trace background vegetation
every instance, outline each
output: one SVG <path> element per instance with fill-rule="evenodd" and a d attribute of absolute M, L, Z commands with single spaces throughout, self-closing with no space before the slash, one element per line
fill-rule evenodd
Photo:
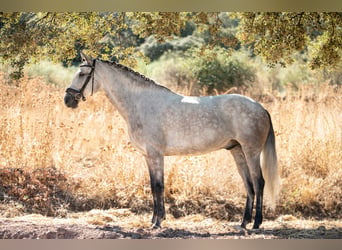
<path fill-rule="evenodd" d="M 192 48 L 201 48 L 193 56 L 201 56 L 206 48 L 210 50 L 215 46 L 225 50 L 219 51 L 228 57 L 231 52 L 244 46 L 251 50 L 252 56 L 260 55 L 271 65 L 281 64 L 286 65 L 294 62 L 296 53 L 307 54 L 306 59 L 311 68 L 327 67 L 332 68 L 341 67 L 342 32 L 341 27 L 342 13 L 297 13 L 287 12 L 265 13 L 230 13 L 178 12 L 140 12 L 108 13 L 104 12 L 68 13 L 40 13 L 0 13 L 0 58 L 3 63 L 11 65 L 14 70 L 10 77 L 17 79 L 23 76 L 23 69 L 26 64 L 45 59 L 62 62 L 66 65 L 74 63 L 79 59 L 78 51 L 87 49 L 94 57 L 101 56 L 105 59 L 117 60 L 134 67 L 137 58 L 143 58 L 142 53 L 151 60 L 156 60 L 166 51 L 186 51 Z"/>
<path fill-rule="evenodd" d="M 68 110 L 63 103 L 64 90 L 71 80 L 79 62 L 78 51 L 84 50 L 96 57 L 120 61 L 177 92 L 190 95 L 233 93 L 245 94 L 259 100 L 270 112 L 274 123 L 282 182 L 281 196 L 275 213 L 267 212 L 268 218 L 281 214 L 310 217 L 342 218 L 342 174 L 340 161 L 342 157 L 341 73 L 341 13 L 159 13 L 0 13 L 0 106 L 0 202 L 0 213 L 4 216 L 13 216 L 26 212 L 55 216 L 67 216 L 68 212 L 89 210 L 95 208 L 126 207 L 137 213 L 150 212 L 152 203 L 147 169 L 143 158 L 130 146 L 124 121 L 101 93 L 89 99 L 76 110 Z M 194 213 L 201 213 L 215 218 L 234 220 L 240 219 L 245 199 L 245 192 L 231 156 L 224 150 L 201 156 L 166 157 L 166 194 L 168 214 L 178 217 Z"/>

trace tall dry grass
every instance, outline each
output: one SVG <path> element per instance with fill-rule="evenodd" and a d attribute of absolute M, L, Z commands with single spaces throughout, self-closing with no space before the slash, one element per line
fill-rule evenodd
<path fill-rule="evenodd" d="M 97 94 L 89 99 L 76 110 L 67 109 L 63 104 L 64 89 L 48 85 L 38 79 L 24 79 L 16 86 L 4 84 L 0 78 L 0 120 L 0 199 L 2 204 L 16 202 L 22 206 L 22 210 L 30 212 L 39 212 L 50 215 L 62 215 L 71 210 L 86 210 L 94 208 L 128 207 L 137 212 L 151 211 L 151 196 L 148 173 L 143 157 L 132 148 L 129 142 L 125 123 L 103 94 Z M 282 187 L 280 198 L 276 213 L 289 213 L 301 216 L 326 216 L 341 217 L 342 205 L 342 171 L 341 167 L 342 151 L 342 139 L 341 90 L 323 84 L 321 88 L 311 93 L 307 88 L 281 98 L 276 95 L 261 101 L 271 114 L 275 128 L 279 163 L 281 169 Z M 241 179 L 237 172 L 233 159 L 227 151 L 223 150 L 200 156 L 181 156 L 167 157 L 165 161 L 167 213 L 177 217 L 193 213 L 202 213 L 216 218 L 239 219 L 245 202 L 245 193 Z M 267 216 L 275 216 L 269 212 Z"/>

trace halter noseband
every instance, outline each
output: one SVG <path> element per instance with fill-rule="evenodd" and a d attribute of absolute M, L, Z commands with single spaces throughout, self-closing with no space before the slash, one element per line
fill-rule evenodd
<path fill-rule="evenodd" d="M 83 85 L 80 90 L 69 88 L 66 89 L 66 93 L 67 93 L 73 96 L 76 100 L 80 100 L 81 98 L 84 102 L 86 99 L 83 93 L 89 82 L 92 77 L 92 86 L 91 95 L 93 95 L 94 81 L 94 74 L 96 59 L 93 59 L 93 64 L 91 65 L 82 65 L 79 67 L 90 67 L 91 69 L 90 73 L 88 74 L 86 79 Z"/>

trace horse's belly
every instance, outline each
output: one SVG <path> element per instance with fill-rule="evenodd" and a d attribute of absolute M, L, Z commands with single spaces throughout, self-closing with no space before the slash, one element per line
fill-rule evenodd
<path fill-rule="evenodd" d="M 226 135 L 218 133 L 217 130 L 206 129 L 201 131 L 199 130 L 195 133 L 188 135 L 180 132 L 176 132 L 169 136 L 166 141 L 165 155 L 177 155 L 198 154 L 202 154 L 214 151 L 225 147 L 230 140 Z"/>

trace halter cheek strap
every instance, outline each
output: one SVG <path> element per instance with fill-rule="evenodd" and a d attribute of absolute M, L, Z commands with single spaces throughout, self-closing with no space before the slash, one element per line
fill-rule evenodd
<path fill-rule="evenodd" d="M 78 100 L 82 99 L 84 102 L 86 99 L 84 95 L 84 91 L 88 84 L 91 78 L 92 80 L 92 84 L 91 95 L 93 95 L 94 83 L 94 74 L 96 59 L 93 59 L 93 64 L 91 65 L 82 65 L 79 67 L 90 67 L 91 69 L 90 73 L 88 74 L 86 79 L 83 85 L 80 90 L 69 88 L 66 89 L 66 93 L 70 94 L 70 95 L 74 96 L 75 99 Z"/>

